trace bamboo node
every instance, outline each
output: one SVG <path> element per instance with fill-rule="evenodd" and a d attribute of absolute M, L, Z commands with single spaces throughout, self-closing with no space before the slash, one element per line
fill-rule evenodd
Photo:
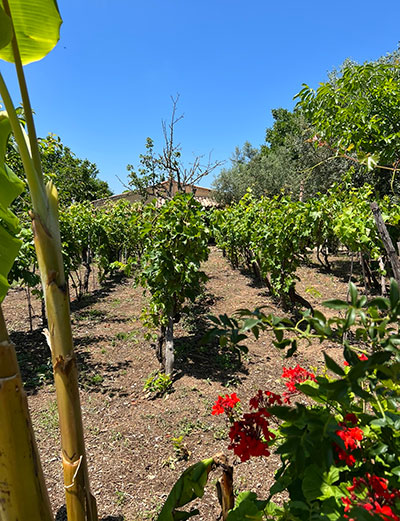
<path fill-rule="evenodd" d="M 71 488 L 75 485 L 75 480 L 79 471 L 83 459 L 83 455 L 81 455 L 78 461 L 76 470 L 75 471 L 73 475 L 71 484 L 69 485 L 64 485 L 64 488 L 67 490 Z M 64 459 L 64 463 L 65 465 L 65 461 Z M 75 465 L 76 463 L 72 464 Z M 69 465 L 71 465 L 70 463 Z"/>
<path fill-rule="evenodd" d="M 75 363 L 75 353 L 71 353 L 67 355 L 66 354 L 65 358 L 61 355 L 58 357 L 56 357 L 56 360 L 53 366 L 54 371 L 58 370 L 58 369 L 65 374 L 67 374 L 72 368 Z"/>
<path fill-rule="evenodd" d="M 0 378 L 0 390 L 3 387 L 4 383 L 9 382 L 7 381 L 11 381 L 18 378 L 18 374 L 14 374 L 14 375 L 8 377 L 4 377 Z"/>

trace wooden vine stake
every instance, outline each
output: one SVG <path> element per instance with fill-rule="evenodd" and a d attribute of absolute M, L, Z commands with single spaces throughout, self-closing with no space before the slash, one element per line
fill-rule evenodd
<path fill-rule="evenodd" d="M 226 521 L 229 511 L 234 508 L 233 479 L 233 467 L 229 464 L 228 459 L 223 453 L 214 456 L 214 464 L 222 469 L 222 476 L 218 480 L 216 484 L 218 498 L 221 508 L 222 521 Z"/>
<path fill-rule="evenodd" d="M 379 208 L 377 202 L 372 202 L 370 206 L 373 213 L 379 234 L 384 246 L 390 262 L 396 282 L 400 285 L 400 261 L 395 248 L 389 234 L 386 226 L 384 222 Z"/>

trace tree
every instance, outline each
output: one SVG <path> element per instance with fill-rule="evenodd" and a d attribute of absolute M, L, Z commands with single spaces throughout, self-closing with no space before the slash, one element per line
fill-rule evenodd
<path fill-rule="evenodd" d="M 350 157 L 356 162 L 364 165 L 366 171 L 372 172 L 377 195 L 388 193 L 399 195 L 400 189 L 397 173 L 400 165 L 400 108 L 398 102 L 400 95 L 400 67 L 398 57 L 394 55 L 387 59 L 361 65 L 350 63 L 343 67 L 340 76 L 320 85 L 316 91 L 305 85 L 298 95 L 299 101 L 298 105 L 316 130 L 326 146 L 334 149 L 338 155 Z M 400 282 L 400 263 L 376 204 L 372 206 L 378 228 L 392 266 L 394 275 L 398 283 Z"/>
<path fill-rule="evenodd" d="M 331 184 L 335 181 L 339 181 L 343 175 L 353 163 L 346 159 L 336 157 L 334 152 L 326 148 L 316 147 L 311 138 L 315 133 L 300 111 L 293 112 L 280 108 L 272 111 L 275 120 L 273 126 L 266 130 L 266 143 L 259 150 L 251 148 L 249 156 L 248 144 L 245 144 L 241 150 L 237 148 L 233 158 L 231 168 L 222 170 L 214 183 L 220 201 L 225 203 L 236 202 L 245 194 L 247 189 L 251 188 L 253 194 L 257 197 L 264 195 L 274 196 L 283 191 L 296 199 L 302 199 L 312 197 L 318 192 L 326 192 Z"/>
<path fill-rule="evenodd" d="M 186 300 L 194 301 L 199 294 L 207 277 L 200 269 L 201 262 L 207 261 L 208 255 L 209 230 L 205 224 L 202 207 L 191 194 L 178 193 L 159 208 L 154 202 L 144 206 L 142 229 L 140 233 L 144 240 L 144 249 L 141 261 L 141 269 L 136 281 L 150 293 L 149 305 L 143 312 L 146 324 L 151 327 L 159 327 L 161 332 L 159 337 L 157 355 L 166 373 L 171 376 L 174 365 L 174 324 L 179 321 Z"/>
<path fill-rule="evenodd" d="M 86 159 L 82 160 L 73 153 L 70 148 L 63 144 L 60 137 L 50 134 L 45 138 L 39 138 L 39 150 L 43 173 L 46 180 L 52 180 L 58 190 L 60 206 L 68 206 L 75 202 L 91 201 L 112 195 L 107 182 L 98 178 L 99 172 L 95 164 Z M 19 154 L 14 145 L 10 144 L 7 150 L 6 162 L 20 178 L 24 179 L 24 170 Z M 29 194 L 25 191 L 16 202 L 14 207 L 18 214 L 29 206 Z"/>
<path fill-rule="evenodd" d="M 340 75 L 336 73 L 316 90 L 305 85 L 296 97 L 299 99 L 298 106 L 306 118 L 315 128 L 321 142 L 330 147 L 339 155 L 350 157 L 355 161 L 364 166 L 363 173 L 372 172 L 372 181 L 380 195 L 391 192 L 391 181 L 396 181 L 394 185 L 396 193 L 399 193 L 399 186 L 395 174 L 400 164 L 400 107 L 398 102 L 400 95 L 400 67 L 397 59 L 387 59 L 361 65 L 348 62 L 341 68 Z"/>
<path fill-rule="evenodd" d="M 202 156 L 196 156 L 191 164 L 186 165 L 182 162 L 181 155 L 181 145 L 175 143 L 175 128 L 177 123 L 183 119 L 183 115 L 177 116 L 176 112 L 179 99 L 179 94 L 175 98 L 171 96 L 172 104 L 172 110 L 170 122 L 167 124 L 163 119 L 162 126 L 164 141 L 164 146 L 161 153 L 156 154 L 154 150 L 154 142 L 149 136 L 146 141 L 146 153 L 140 155 L 140 165 L 137 170 L 131 163 L 127 165 L 130 180 L 129 184 L 133 189 L 138 191 L 143 198 L 148 198 L 149 194 L 171 199 L 173 195 L 172 190 L 174 180 L 176 180 L 179 192 L 185 192 L 185 187 L 197 183 L 200 179 L 209 174 L 223 163 L 219 161 L 211 161 L 211 153 L 206 164 L 202 164 Z M 160 184 L 166 181 L 170 182 L 160 188 Z"/>

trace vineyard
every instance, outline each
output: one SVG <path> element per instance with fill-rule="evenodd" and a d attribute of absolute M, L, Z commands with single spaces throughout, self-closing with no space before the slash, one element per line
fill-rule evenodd
<path fill-rule="evenodd" d="M 158 157 L 149 137 L 138 173 L 128 164 L 132 183 L 147 196 L 132 204 L 122 201 L 96 206 L 91 202 L 109 189 L 97 180 L 94 165 L 78 159 L 55 137 L 38 140 L 23 65 L 44 58 L 58 42 L 61 19 L 55 0 L 0 2 L 0 57 L 15 64 L 23 108 L 16 108 L 0 74 L 0 94 L 5 110 L 0 113 L 0 396 L 0 519 L 8 521 L 85 521 L 184 520 L 198 515 L 203 520 L 400 520 L 399 364 L 400 268 L 400 216 L 398 191 L 399 145 L 399 68 L 397 55 L 367 65 L 348 63 L 315 91 L 304 84 L 294 114 L 276 110 L 276 125 L 266 133 L 268 146 L 236 152 L 231 171 L 222 171 L 220 178 L 231 189 L 219 190 L 220 208 L 204 208 L 196 198 L 193 180 L 216 168 L 217 162 L 202 169 L 198 158 L 190 169 L 182 167 L 180 150 L 173 142 L 177 98 L 173 100 L 171 124 L 162 123 L 166 145 Z M 297 170 L 277 188 L 267 170 L 282 159 L 282 147 L 291 154 L 284 168 Z M 148 201 L 148 188 L 156 190 L 160 183 L 177 184 L 177 193 Z M 333 172 L 319 171 L 339 159 L 341 167 Z M 63 179 L 73 171 L 79 189 Z"/>
<path fill-rule="evenodd" d="M 132 288 L 132 279 L 114 280 L 102 287 L 90 277 L 90 296 L 72 307 L 73 331 L 79 366 L 86 439 L 90 447 L 89 461 L 93 490 L 97 491 L 98 507 L 103 519 L 123 519 L 151 519 L 159 510 L 178 476 L 188 465 L 205 457 L 226 450 L 227 430 L 224 421 L 211 415 L 211 408 L 218 395 L 236 391 L 243 400 L 248 399 L 261 383 L 279 391 L 283 386 L 278 377 L 284 364 L 320 368 L 324 358 L 318 343 L 303 351 L 292 361 L 284 361 L 271 343 L 272 338 L 265 333 L 258 343 L 251 338 L 247 344 L 250 351 L 239 369 L 232 357 L 223 352 L 209 354 L 199 347 L 197 339 L 200 334 L 193 326 L 200 317 L 194 314 L 190 323 L 176 329 L 178 350 L 177 371 L 179 376 L 174 383 L 174 391 L 165 398 L 149 399 L 143 387 L 149 375 L 158 370 L 159 365 L 149 341 L 145 340 L 140 314 L 144 301 L 141 290 Z M 54 391 L 45 340 L 41 333 L 28 333 L 26 298 L 21 290 L 12 290 L 3 305 L 6 320 L 13 332 L 12 338 L 16 345 L 32 410 L 33 421 L 46 472 L 50 496 L 56 512 L 64 504 L 57 432 L 58 426 Z M 206 285 L 204 303 L 207 313 L 232 315 L 236 309 L 244 306 L 250 309 L 269 304 L 278 315 L 282 312 L 266 294 L 266 288 L 259 288 L 249 276 L 233 270 L 220 252 L 213 248 L 203 270 L 210 278 Z M 321 273 L 316 264 L 300 268 L 298 274 L 305 281 L 298 283 L 300 293 L 305 294 L 313 305 L 321 303 L 323 291 L 336 298 L 345 298 L 348 285 L 341 273 L 347 274 L 350 258 L 337 258 L 338 276 Z M 253 461 L 235 467 L 235 486 L 241 490 L 256 490 L 260 497 L 266 497 L 278 462 L 275 457 L 273 462 Z M 214 486 L 210 483 L 201 508 L 203 519 L 215 519 L 220 512 Z M 40 324 L 40 304 L 34 301 L 35 311 L 34 324 Z M 328 353 L 340 360 L 341 350 L 331 346 Z M 182 437 L 182 449 L 175 450 L 174 439 Z"/>

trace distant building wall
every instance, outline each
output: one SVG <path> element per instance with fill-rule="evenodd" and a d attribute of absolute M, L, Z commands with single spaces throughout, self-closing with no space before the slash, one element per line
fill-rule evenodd
<path fill-rule="evenodd" d="M 194 185 L 186 185 L 183 190 L 187 193 L 193 193 L 196 200 L 205 207 L 218 207 L 220 206 L 214 198 L 215 191 L 211 189 Z M 124 193 L 93 201 L 93 205 L 96 207 L 101 207 L 110 202 L 116 202 L 120 200 L 124 200 L 130 203 L 133 203 L 144 199 L 136 191 L 131 191 Z M 162 196 L 152 195 L 151 191 L 155 189 L 149 189 L 149 196 L 146 202 L 149 202 L 156 198 L 161 205 L 164 199 Z M 173 180 L 172 193 L 173 197 L 178 191 L 178 183 Z M 167 185 L 170 181 L 166 181 L 157 186 L 157 193 L 160 194 L 163 190 L 163 185 Z"/>

